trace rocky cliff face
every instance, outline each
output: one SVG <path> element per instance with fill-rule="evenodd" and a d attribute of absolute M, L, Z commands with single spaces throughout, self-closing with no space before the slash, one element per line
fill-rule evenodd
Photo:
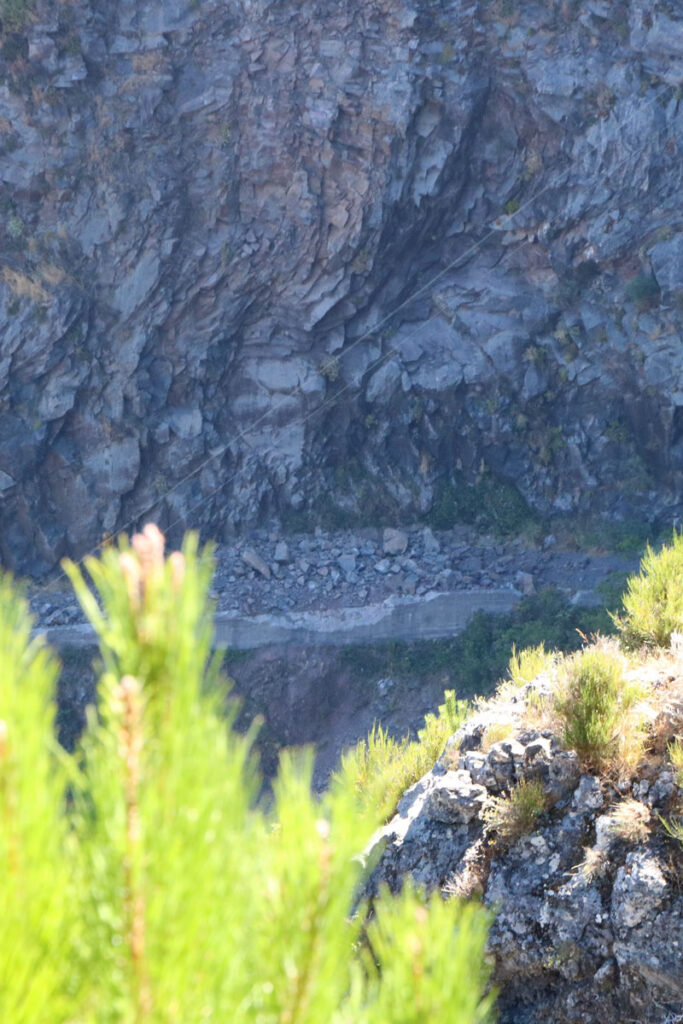
<path fill-rule="evenodd" d="M 5 0 L 0 51 L 0 468 L 2 560 L 26 571 L 45 569 L 66 551 L 78 553 L 151 507 L 162 523 L 189 522 L 219 536 L 268 514 L 314 509 L 354 516 L 413 518 L 483 474 L 517 485 L 529 502 L 545 510 L 597 509 L 621 516 L 674 514 L 679 507 L 683 466 L 683 357 L 680 342 L 683 266 L 681 183 L 683 16 L 678 4 L 638 1 L 374 0 L 370 2 L 129 0 L 37 0 L 31 12 Z"/>
<path fill-rule="evenodd" d="M 518 691 L 490 703 L 456 733 L 432 771 L 405 793 L 394 818 L 376 838 L 377 864 L 367 886 L 371 896 L 382 882 L 396 891 L 408 875 L 428 889 L 441 888 L 445 896 L 479 897 L 495 914 L 488 942 L 499 996 L 500 1024 L 622 1024 L 678 1024 L 683 1018 L 683 899 L 681 891 L 683 844 L 667 835 L 660 822 L 683 808 L 682 780 L 666 756 L 667 741 L 683 730 L 683 682 L 679 657 L 639 669 L 639 677 L 652 685 L 651 745 L 638 770 L 620 777 L 592 773 L 562 742 L 556 728 L 543 728 L 533 716 L 554 685 L 548 672 Z M 519 822 L 507 798 L 519 785 L 540 785 L 546 810 L 533 822 Z"/>

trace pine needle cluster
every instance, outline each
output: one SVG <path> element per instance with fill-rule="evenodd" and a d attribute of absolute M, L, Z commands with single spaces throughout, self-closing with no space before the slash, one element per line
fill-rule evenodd
<path fill-rule="evenodd" d="M 364 912 L 351 913 L 362 870 L 357 855 L 378 823 L 377 815 L 361 814 L 353 787 L 337 785 L 320 801 L 310 795 L 311 754 L 284 754 L 274 789 L 273 807 L 261 807 L 252 735 L 236 735 L 217 664 L 212 656 L 211 611 L 207 598 L 212 554 L 188 534 L 181 551 L 165 557 L 163 536 L 150 525 L 141 534 L 86 562 L 87 575 L 73 564 L 65 567 L 98 636 L 101 662 L 97 712 L 92 708 L 82 741 L 73 755 L 61 750 L 54 738 L 55 659 L 41 642 L 32 639 L 27 605 L 8 579 L 0 580 L 0 909 L 3 955 L 0 959 L 0 1020 L 19 1024 L 373 1024 L 433 1020 L 480 1024 L 491 1019 L 492 997 L 483 995 L 488 975 L 483 956 L 488 920 L 479 908 L 424 897 L 409 887 L 397 898 L 386 893 L 376 902 L 369 927 Z"/>

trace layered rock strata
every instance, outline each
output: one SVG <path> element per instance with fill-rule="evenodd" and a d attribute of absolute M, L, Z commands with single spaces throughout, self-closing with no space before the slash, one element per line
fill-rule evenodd
<path fill-rule="evenodd" d="M 618 516 L 674 517 L 680 511 L 683 431 L 681 159 L 683 20 L 676 4 L 594 0 L 581 4 L 459 0 L 350 0 L 326 5 L 304 2 L 135 0 L 37 0 L 22 20 L 6 6 L 0 39 L 0 556 L 23 571 L 44 571 L 66 552 L 78 554 L 149 510 L 165 526 L 199 525 L 219 538 L 271 514 L 332 513 L 378 520 L 390 512 L 408 522 L 469 484 L 487 478 L 514 484 L 538 509 L 564 511 L 590 508 Z"/>

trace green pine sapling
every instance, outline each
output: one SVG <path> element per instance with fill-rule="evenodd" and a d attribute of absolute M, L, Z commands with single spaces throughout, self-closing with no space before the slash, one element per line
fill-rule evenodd
<path fill-rule="evenodd" d="M 381 896 L 365 938 L 363 914 L 350 915 L 361 872 L 357 856 L 379 821 L 369 813 L 361 815 L 351 787 L 334 786 L 321 801 L 311 796 L 311 753 L 283 755 L 270 810 L 259 805 L 252 735 L 237 736 L 212 648 L 212 608 L 207 598 L 212 555 L 189 533 L 181 550 L 166 558 L 161 532 L 149 525 L 142 533 L 85 561 L 86 575 L 70 562 L 64 566 L 98 637 L 101 661 L 97 711 L 91 708 L 82 741 L 73 756 L 61 750 L 54 739 L 53 714 L 56 662 L 41 643 L 31 639 L 27 606 L 6 578 L 0 582 L 0 846 L 2 945 L 0 964 L 0 1019 L 17 1024 L 371 1024 L 433 1020 L 477 1024 L 490 1019 L 491 999 L 483 996 L 487 972 L 482 966 L 487 922 L 482 910 L 436 899 L 429 902 L 408 887 L 400 897 Z"/>

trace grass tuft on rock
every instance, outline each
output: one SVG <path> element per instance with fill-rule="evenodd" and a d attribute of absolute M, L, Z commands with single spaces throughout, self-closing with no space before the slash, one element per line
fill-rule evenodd
<path fill-rule="evenodd" d="M 629 578 L 623 600 L 624 613 L 612 616 L 625 649 L 632 650 L 642 646 L 666 648 L 670 646 L 672 633 L 683 629 L 683 533 L 674 532 L 671 543 L 656 551 L 648 544 L 641 562 L 640 572 Z"/>
<path fill-rule="evenodd" d="M 392 816 L 403 793 L 431 769 L 441 754 L 448 739 L 466 719 L 471 710 L 469 702 L 456 699 L 455 691 L 446 691 L 444 703 L 440 706 L 437 714 L 428 714 L 416 741 L 407 737 L 396 739 L 380 726 L 376 724 L 368 737 L 342 756 L 341 766 L 333 779 L 333 785 L 348 789 L 354 793 L 361 813 L 371 812 L 385 822 Z"/>
<path fill-rule="evenodd" d="M 641 749 L 635 720 L 625 736 L 624 727 L 628 713 L 644 695 L 642 687 L 625 678 L 625 660 L 613 644 L 603 641 L 585 649 L 565 661 L 553 700 L 553 711 L 560 720 L 566 745 L 577 752 L 585 765 L 600 770 L 622 758 L 631 762 L 638 759 Z"/>
<path fill-rule="evenodd" d="M 494 836 L 496 841 L 504 846 L 509 846 L 523 835 L 533 830 L 537 820 L 547 807 L 547 798 L 541 781 L 524 779 L 512 788 L 508 796 L 492 798 L 484 808 L 482 815 L 487 833 Z"/>
<path fill-rule="evenodd" d="M 513 643 L 511 658 L 508 667 L 508 677 L 513 686 L 520 687 L 531 682 L 539 675 L 554 664 L 556 656 L 551 652 L 546 651 L 545 645 L 542 641 L 539 645 L 522 649 L 519 652 Z"/>
<path fill-rule="evenodd" d="M 646 842 L 650 834 L 651 813 L 649 808 L 644 804 L 634 799 L 628 798 L 616 804 L 609 815 L 609 830 L 612 835 L 625 842 L 632 844 Z"/>
<path fill-rule="evenodd" d="M 683 790 L 683 741 L 679 738 L 675 738 L 668 746 L 668 751 L 671 762 L 674 769 L 676 783 L 679 788 Z"/>

